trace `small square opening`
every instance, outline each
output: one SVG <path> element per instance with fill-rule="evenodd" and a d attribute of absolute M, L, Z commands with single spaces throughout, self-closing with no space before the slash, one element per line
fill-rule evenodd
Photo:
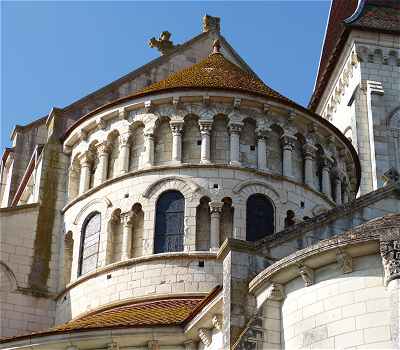
<path fill-rule="evenodd" d="M 204 267 L 204 261 L 199 261 L 198 264 L 199 267 Z"/>
<path fill-rule="evenodd" d="M 197 145 L 200 146 L 201 146 L 201 140 L 197 140 Z"/>
<path fill-rule="evenodd" d="M 219 187 L 219 185 L 218 184 L 214 184 L 213 187 L 214 189 L 218 189 Z"/>
<path fill-rule="evenodd" d="M 301 203 L 301 208 L 304 208 L 305 207 L 305 203 L 306 202 L 302 201 L 301 201 L 300 205 Z"/>
<path fill-rule="evenodd" d="M 129 197 L 129 193 L 126 193 L 124 196 L 124 198 L 128 198 Z"/>
<path fill-rule="evenodd" d="M 111 279 L 112 277 L 112 275 L 111 274 L 107 274 L 107 279 Z"/>
<path fill-rule="evenodd" d="M 251 145 L 250 148 L 251 151 L 255 151 L 255 145 Z"/>

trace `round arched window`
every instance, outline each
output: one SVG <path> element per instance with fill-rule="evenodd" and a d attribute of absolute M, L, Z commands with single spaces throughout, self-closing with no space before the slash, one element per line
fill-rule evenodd
<path fill-rule="evenodd" d="M 256 241 L 274 232 L 274 208 L 271 202 L 267 197 L 262 194 L 254 194 L 249 197 L 247 201 L 246 214 L 246 241 Z"/>
<path fill-rule="evenodd" d="M 81 235 L 80 253 L 78 269 L 78 276 L 83 275 L 96 269 L 97 268 L 99 247 L 101 227 L 101 217 L 100 213 L 96 212 L 88 216 L 84 223 Z"/>
<path fill-rule="evenodd" d="M 162 193 L 157 202 L 156 209 L 156 223 L 155 230 L 154 253 L 183 251 L 184 223 L 184 207 L 185 203 L 183 195 L 177 191 L 169 191 Z"/>

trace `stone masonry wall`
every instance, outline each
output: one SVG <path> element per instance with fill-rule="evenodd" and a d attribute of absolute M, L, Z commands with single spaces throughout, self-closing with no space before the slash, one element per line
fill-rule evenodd
<path fill-rule="evenodd" d="M 383 285 L 383 270 L 380 257 L 375 255 L 354 259 L 353 272 L 344 275 L 340 275 L 335 264 L 326 266 L 315 271 L 315 283 L 308 287 L 304 287 L 304 280 L 298 278 L 288 283 L 285 287 L 286 298 L 283 303 L 282 314 L 283 339 L 285 348 L 294 349 L 319 349 L 323 348 L 336 349 L 376 349 L 381 348 L 390 349 L 394 348 L 391 339 L 390 326 L 391 322 L 390 311 L 391 307 L 389 293 Z"/>

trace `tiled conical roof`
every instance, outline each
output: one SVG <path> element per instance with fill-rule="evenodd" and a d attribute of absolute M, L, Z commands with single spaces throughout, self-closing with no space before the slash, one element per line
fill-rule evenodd
<path fill-rule="evenodd" d="M 220 52 L 210 54 L 205 60 L 173 74 L 167 78 L 151 85 L 136 93 L 141 95 L 147 93 L 173 89 L 185 88 L 218 89 L 239 90 L 245 92 L 255 93 L 287 101 L 291 101 L 267 86 L 259 79 L 254 75 L 242 69 L 225 58 Z"/>

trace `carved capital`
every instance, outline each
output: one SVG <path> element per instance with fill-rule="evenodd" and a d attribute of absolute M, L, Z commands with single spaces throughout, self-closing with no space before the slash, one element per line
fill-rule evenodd
<path fill-rule="evenodd" d="M 199 120 L 199 122 L 200 132 L 203 133 L 210 134 L 211 130 L 212 130 L 212 126 L 213 122 L 212 120 Z"/>
<path fill-rule="evenodd" d="M 130 138 L 131 134 L 129 132 L 127 133 L 121 134 L 119 138 L 119 144 L 120 148 L 127 147 L 129 146 L 130 142 Z"/>
<path fill-rule="evenodd" d="M 212 341 L 211 332 L 209 329 L 205 328 L 200 328 L 198 331 L 198 333 L 199 337 L 204 345 L 209 346 L 211 345 Z"/>
<path fill-rule="evenodd" d="M 80 157 L 80 162 L 81 166 L 90 166 L 92 163 L 94 159 L 93 160 L 93 155 L 91 151 L 85 151 Z"/>
<path fill-rule="evenodd" d="M 298 265 L 298 272 L 300 276 L 303 280 L 305 284 L 306 288 L 314 283 L 314 271 L 310 268 L 304 265 L 300 265 L 299 267 Z"/>
<path fill-rule="evenodd" d="M 353 261 L 351 255 L 343 251 L 339 251 L 336 255 L 336 259 L 338 268 L 342 271 L 343 274 L 351 273 L 353 270 Z"/>
<path fill-rule="evenodd" d="M 118 115 L 119 119 L 128 119 L 129 114 L 125 108 L 120 108 L 118 111 Z"/>
<path fill-rule="evenodd" d="M 333 165 L 333 159 L 326 155 L 322 157 L 320 161 L 321 165 L 322 168 L 329 171 L 332 169 Z"/>
<path fill-rule="evenodd" d="M 384 282 L 387 286 L 389 282 L 395 279 L 400 279 L 400 233 L 396 233 L 391 235 L 386 236 L 382 239 L 381 237 L 380 247 L 380 251 L 382 259 L 382 263 L 384 268 Z"/>
<path fill-rule="evenodd" d="M 132 212 L 130 211 L 128 212 L 122 213 L 120 216 L 121 221 L 124 227 L 125 226 L 131 226 L 132 224 Z"/>
<path fill-rule="evenodd" d="M 223 202 L 217 201 L 211 201 L 209 202 L 210 212 L 212 214 L 216 213 L 220 214 L 222 210 L 223 204 Z"/>
<path fill-rule="evenodd" d="M 96 145 L 96 148 L 99 155 L 100 156 L 104 154 L 108 154 L 111 150 L 111 145 L 108 141 L 104 141 Z"/>
<path fill-rule="evenodd" d="M 294 142 L 296 139 L 296 137 L 292 135 L 288 134 L 285 134 L 281 136 L 281 141 L 283 149 L 284 149 L 288 150 L 293 151 L 295 146 L 294 147 Z"/>
<path fill-rule="evenodd" d="M 182 121 L 171 121 L 170 123 L 170 127 L 173 135 L 176 136 L 181 136 L 183 132 L 184 124 L 184 122 Z"/>
<path fill-rule="evenodd" d="M 317 151 L 317 147 L 316 147 L 310 143 L 305 143 L 303 146 L 303 150 L 304 156 L 305 158 L 314 159 Z"/>
<path fill-rule="evenodd" d="M 222 316 L 219 314 L 215 314 L 212 319 L 212 323 L 214 327 L 215 328 L 220 331 L 222 331 L 223 321 Z"/>
<path fill-rule="evenodd" d="M 271 131 L 271 129 L 266 127 L 261 127 L 263 128 L 258 128 L 255 130 L 257 139 L 267 139 L 268 137 L 268 135 Z"/>
<path fill-rule="evenodd" d="M 230 123 L 229 125 L 229 129 L 230 133 L 235 133 L 239 134 L 240 133 L 243 126 L 243 123 Z"/>
<path fill-rule="evenodd" d="M 285 296 L 284 289 L 283 285 L 282 285 L 278 283 L 272 283 L 268 288 L 267 295 L 266 299 L 277 301 L 281 301 L 283 300 Z"/>

